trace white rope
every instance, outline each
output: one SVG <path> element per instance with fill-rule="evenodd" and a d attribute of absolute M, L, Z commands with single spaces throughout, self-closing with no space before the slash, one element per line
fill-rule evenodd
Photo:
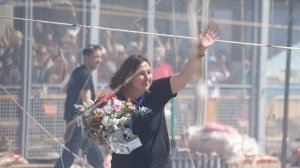
<path fill-rule="evenodd" d="M 4 16 L 0 16 L 0 19 L 7 19 L 18 20 L 36 22 L 42 23 L 59 25 L 77 27 L 94 29 L 107 30 L 130 33 L 148 35 L 153 35 L 158 36 L 175 38 L 184 39 L 197 40 L 197 38 L 193 37 L 178 35 L 174 35 L 159 33 L 147 32 L 137 31 L 122 29 L 118 29 L 99 26 L 91 26 L 79 24 L 74 24 L 59 22 L 40 20 L 23 18 L 15 17 Z M 276 45 L 268 44 L 264 44 L 245 42 L 236 41 L 222 40 L 218 39 L 217 42 L 230 44 L 251 46 L 264 47 L 281 49 L 290 50 L 300 50 L 300 47 L 289 47 Z M 1 88 L 5 89 L 4 90 L 11 98 L 25 113 L 28 116 L 44 131 L 62 147 L 72 154 L 74 156 L 77 158 L 81 158 L 80 157 L 73 153 L 63 144 L 55 137 L 45 128 L 19 104 L 7 90 L 0 84 Z M 75 118 L 71 123 L 77 120 L 79 118 Z M 77 117 L 81 117 L 81 114 L 80 116 Z M 117 90 L 120 88 L 116 89 Z"/>
<path fill-rule="evenodd" d="M 61 147 L 65 149 L 69 152 L 76 158 L 80 158 L 79 156 L 72 152 L 63 144 L 54 136 L 45 128 L 30 114 L 25 110 L 23 106 L 19 104 L 17 100 L 12 96 L 4 86 L 0 83 L 0 86 L 4 91 L 11 99 L 12 100 L 15 102 L 18 107 L 22 109 L 23 113 L 24 111 L 26 115 L 30 117 L 29 118 L 33 120 L 36 125 L 37 123 L 38 127 L 40 127 L 45 133 L 46 131 L 46 134 L 59 144 Z M 85 162 L 87 162 L 86 159 Z M 89 166 L 91 166 L 90 164 Z"/>
<path fill-rule="evenodd" d="M 107 27 L 97 26 L 92 26 L 79 24 L 75 24 L 59 22 L 50 21 L 31 19 L 15 17 L 4 16 L 0 16 L 0 19 L 9 19 L 16 20 L 29 21 L 43 23 L 51 24 L 68 26 L 77 27 L 94 29 L 107 30 L 115 31 L 120 32 L 132 33 L 136 34 L 153 35 L 157 36 L 168 37 L 184 39 L 197 40 L 197 38 L 193 37 L 178 35 L 173 35 L 161 33 L 146 32 L 130 30 L 122 29 L 111 28 Z M 268 44 L 264 44 L 245 42 L 236 41 L 222 40 L 218 39 L 217 42 L 224 43 L 240 45 L 244 45 L 261 47 L 265 47 L 281 49 L 290 50 L 300 50 L 300 47 L 291 47 L 276 45 Z"/>

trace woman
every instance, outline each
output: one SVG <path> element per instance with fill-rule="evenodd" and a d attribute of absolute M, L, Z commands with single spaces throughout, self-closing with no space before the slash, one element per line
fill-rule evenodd
<path fill-rule="evenodd" d="M 201 59 L 204 55 L 205 50 L 215 42 L 217 38 L 217 29 L 214 27 L 209 27 L 204 32 L 199 35 L 199 42 L 197 54 L 189 59 L 182 72 L 179 73 L 167 78 L 163 78 L 153 81 L 153 78 L 150 64 L 147 59 L 139 55 L 132 55 L 124 62 L 111 79 L 110 84 L 110 89 L 117 91 L 118 99 L 129 99 L 140 107 L 146 107 L 152 111 L 147 117 L 134 120 L 133 125 L 133 133 L 139 136 L 142 143 L 142 146 L 136 149 L 130 155 L 124 155 L 113 153 L 111 163 L 112 168 L 167 168 L 171 167 L 171 163 L 169 153 L 170 147 L 165 116 L 163 112 L 164 106 L 171 98 L 176 96 L 177 92 L 184 88 L 186 84 L 190 81 L 197 68 L 201 65 Z"/>

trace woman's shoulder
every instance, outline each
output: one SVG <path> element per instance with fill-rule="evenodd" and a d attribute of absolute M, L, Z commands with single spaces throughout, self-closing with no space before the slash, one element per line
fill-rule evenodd
<path fill-rule="evenodd" d="M 149 90 L 150 90 L 150 92 L 153 90 L 166 87 L 170 86 L 170 77 L 163 77 L 165 78 L 160 78 L 153 81 L 151 86 Z"/>

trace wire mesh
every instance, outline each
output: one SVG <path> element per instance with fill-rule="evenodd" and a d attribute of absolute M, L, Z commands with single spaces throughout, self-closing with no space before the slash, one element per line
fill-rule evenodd
<path fill-rule="evenodd" d="M 189 36 L 194 36 L 193 31 L 197 31 L 209 24 L 216 24 L 220 31 L 219 37 L 223 40 L 260 43 L 261 32 L 266 29 L 268 33 L 268 40 L 269 44 L 286 46 L 288 11 L 286 1 L 270 0 L 269 23 L 265 25 L 261 18 L 264 14 L 259 1 L 241 0 L 210 0 L 195 1 L 196 18 L 192 18 L 189 12 L 191 1 L 173 0 L 156 0 L 154 6 L 149 6 L 149 1 L 107 0 L 102 0 L 99 6 L 93 1 L 60 1 L 34 0 L 29 9 L 28 4 L 21 1 L 0 1 L 0 16 L 16 16 L 23 17 L 26 10 L 32 13 L 32 19 L 84 25 L 92 25 L 97 22 L 99 26 L 131 30 Z M 170 133 L 172 127 L 175 128 L 175 135 L 184 136 L 184 127 L 199 125 L 200 119 L 206 122 L 218 122 L 232 126 L 243 134 L 249 134 L 258 130 L 251 130 L 257 121 L 250 117 L 254 113 L 259 117 L 257 98 L 264 99 L 265 104 L 259 105 L 264 107 L 266 128 L 265 137 L 267 152 L 273 153 L 274 142 L 278 154 L 281 146 L 284 92 L 286 50 L 281 49 L 267 48 L 267 55 L 261 55 L 261 50 L 266 48 L 241 45 L 235 45 L 223 43 L 217 43 L 209 49 L 205 59 L 204 74 L 206 93 L 202 95 L 197 92 L 195 79 L 190 83 L 189 87 L 180 92 L 175 100 L 173 112 L 171 107 L 166 107 L 166 115 Z M 30 56 L 31 64 L 30 81 L 32 82 L 30 96 L 30 113 L 46 128 L 54 135 L 62 140 L 64 129 L 63 112 L 65 96 L 65 88 L 72 70 L 82 62 L 81 51 L 84 46 L 89 43 L 100 43 L 107 51 L 95 76 L 100 86 L 105 86 L 112 75 L 128 55 L 135 53 L 140 53 L 152 58 L 154 78 L 158 78 L 174 74 L 183 69 L 183 65 L 193 53 L 192 47 L 194 42 L 187 39 L 153 36 L 153 48 L 149 43 L 152 36 L 145 34 L 138 34 L 106 30 L 82 28 L 36 22 L 32 22 L 32 34 L 24 37 L 23 42 L 29 42 L 32 51 Z M 47 137 L 30 119 L 27 124 L 28 128 L 28 138 L 27 157 L 33 159 L 51 159 L 57 157 L 60 151 L 59 145 Z M 297 121 L 299 117 L 298 113 L 299 89 L 299 50 L 292 50 L 291 80 L 288 135 L 290 143 L 298 143 L 300 136 L 297 130 L 300 126 Z M 1 90 L 1 135 L 6 135 L 13 140 L 13 150 L 20 151 L 20 110 Z M 1 19 L 0 30 L 1 38 L 0 83 L 6 84 L 7 79 L 3 79 L 3 75 L 11 76 L 4 69 L 9 67 L 4 64 L 10 61 L 18 62 L 3 54 L 6 49 L 13 46 L 3 39 L 7 38 L 11 32 L 18 30 L 25 35 L 24 21 L 14 21 Z M 294 17 L 293 34 L 293 47 L 299 47 L 300 32 L 300 18 Z M 20 101 L 21 88 L 14 89 L 10 87 L 14 85 L 20 86 L 25 81 L 19 80 L 9 84 L 9 91 Z M 172 111 L 175 115 L 175 124 L 171 125 Z M 154 30 L 149 26 L 151 18 L 154 22 Z M 295 1 L 295 9 L 300 8 L 300 3 Z M 266 97 L 259 97 L 258 92 L 264 92 Z M 264 81 L 262 88 L 258 87 L 260 81 Z M 294 16 L 299 16 L 299 11 L 295 10 Z M 262 72 L 258 69 L 263 67 L 266 71 Z M 154 15 L 149 14 L 149 11 L 155 11 Z M 154 55 L 148 55 L 150 49 Z M 19 74 L 25 72 L 19 69 Z M 104 87 L 99 87 L 99 92 Z M 208 8 L 204 7 L 207 2 Z"/>
<path fill-rule="evenodd" d="M 64 110 L 64 104 L 66 96 L 64 93 L 62 94 L 59 87 L 39 86 L 34 86 L 31 93 L 30 114 L 45 128 L 56 138 L 63 142 L 64 126 L 65 126 L 63 118 Z M 59 144 L 52 139 L 32 121 L 29 120 L 28 125 L 27 136 L 28 140 L 27 153 L 28 158 L 35 159 L 44 159 L 49 160 L 56 159 L 60 154 L 62 148 Z"/>
<path fill-rule="evenodd" d="M 2 88 L 1 90 L 0 88 L 1 97 L 0 95 L 0 112 L 1 110 L 0 117 L 0 135 L 3 136 L 8 137 L 9 143 L 7 147 L 8 147 L 10 151 L 16 152 L 20 152 L 20 145 L 21 141 L 20 132 L 20 124 L 21 126 L 20 117 L 20 113 L 21 113 L 20 109 L 13 101 L 10 97 L 6 95 Z M 14 98 L 18 101 L 20 101 L 20 93 L 21 89 L 18 87 L 6 87 L 10 94 L 12 94 Z"/>

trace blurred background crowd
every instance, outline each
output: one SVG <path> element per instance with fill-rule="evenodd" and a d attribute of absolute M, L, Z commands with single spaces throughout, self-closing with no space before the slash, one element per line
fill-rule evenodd
<path fill-rule="evenodd" d="M 149 35 L 147 32 L 180 36 L 195 37 L 198 31 L 209 24 L 217 25 L 220 31 L 220 40 L 235 41 L 283 46 L 287 45 L 288 27 L 287 23 L 289 10 L 286 1 L 274 0 L 187 0 L 64 0 L 60 1 L 50 0 L 0 0 L 0 16 L 17 17 L 14 19 L 0 18 L 0 83 L 14 98 L 13 100 L 4 89 L 0 89 L 0 134 L 11 140 L 11 150 L 23 156 L 27 159 L 56 159 L 61 151 L 61 146 L 51 138 L 30 119 L 25 114 L 15 102 L 15 98 L 35 119 L 63 143 L 64 125 L 63 115 L 65 96 L 65 88 L 71 72 L 82 63 L 82 49 L 88 44 L 99 44 L 104 48 L 102 61 L 93 77 L 97 80 L 98 92 L 106 85 L 112 75 L 129 55 L 138 53 L 149 57 L 153 65 L 153 74 L 155 79 L 172 75 L 182 69 L 184 64 L 193 53 L 193 39 Z M 266 154 L 280 157 L 283 129 L 284 86 L 286 67 L 285 63 L 287 50 L 278 48 L 231 44 L 226 42 L 218 42 L 209 49 L 203 61 L 202 70 L 193 80 L 169 105 L 165 111 L 170 137 L 174 141 L 178 142 L 176 147 L 187 147 L 184 143 L 186 130 L 193 126 L 204 126 L 208 123 L 213 122 L 231 126 L 239 132 L 238 140 L 246 134 L 255 139 L 259 146 Z M 288 137 L 288 147 L 291 157 L 294 149 L 300 150 L 299 136 L 300 83 L 299 50 L 292 50 L 292 55 L 290 81 L 290 95 Z M 292 47 L 299 47 L 300 32 L 300 17 L 294 17 Z M 107 29 L 81 27 L 77 25 L 90 25 L 103 27 Z M 129 32 L 113 31 L 119 29 L 144 32 L 137 34 Z M 23 18 L 47 21 L 42 22 L 18 20 L 17 18 Z M 64 23 L 74 25 L 72 26 L 45 23 L 48 21 Z M 294 8 L 299 9 L 300 5 L 299 1 L 295 1 Z M 294 16 L 299 16 L 300 10 L 294 10 Z M 216 130 L 213 126 L 213 131 L 219 131 L 219 124 Z"/>
<path fill-rule="evenodd" d="M 39 23 L 34 24 L 33 38 L 28 39 L 24 39 L 24 35 L 18 30 L 16 30 L 8 25 L 5 30 L 5 34 L 0 34 L 0 83 L 4 85 L 20 85 L 22 80 L 22 57 L 24 57 L 24 49 L 23 40 L 30 40 L 33 49 L 32 56 L 32 82 L 35 84 L 58 84 L 67 81 L 68 77 L 74 68 L 79 65 L 81 50 L 79 46 L 77 33 L 81 30 L 77 28 L 70 33 L 60 34 L 52 30 L 49 26 Z M 111 76 L 125 59 L 132 54 L 146 54 L 145 45 L 145 36 L 128 34 L 120 32 L 112 32 L 107 29 L 104 33 L 101 45 L 105 48 L 103 60 L 98 70 L 98 76 L 99 82 L 107 82 Z M 219 84 L 249 84 L 251 79 L 251 60 L 244 61 L 244 65 L 239 61 L 231 60 L 225 50 L 210 50 L 207 55 L 208 63 L 208 85 Z M 154 54 L 155 58 L 153 61 L 153 71 L 155 79 L 159 78 L 169 76 L 182 69 L 184 64 L 192 53 L 186 52 L 191 50 L 191 44 L 182 44 L 180 39 L 175 40 L 170 38 L 164 39 L 156 37 Z M 144 27 L 140 26 L 139 30 L 144 32 Z M 242 81 L 245 74 L 246 76 L 245 81 Z M 244 66 L 246 70 L 242 70 Z"/>

